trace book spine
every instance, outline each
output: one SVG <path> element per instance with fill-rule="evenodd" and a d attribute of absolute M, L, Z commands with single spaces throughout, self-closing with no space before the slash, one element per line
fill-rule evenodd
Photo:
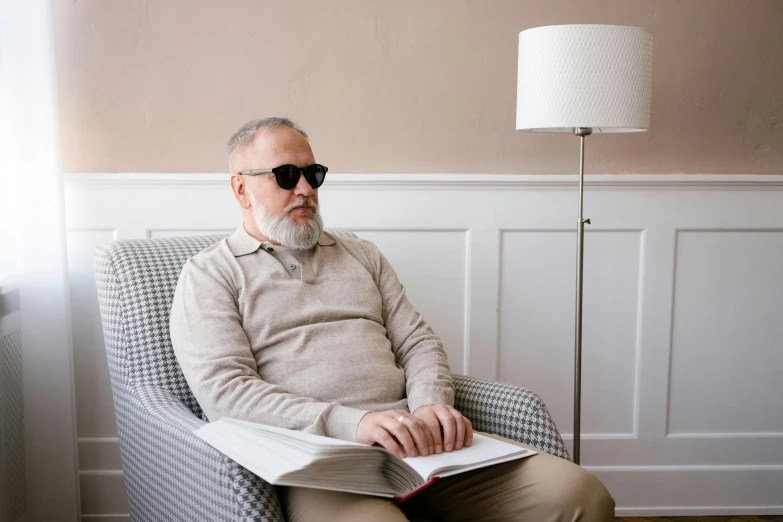
<path fill-rule="evenodd" d="M 405 502 L 414 496 L 434 483 L 435 479 L 436 480 L 440 478 L 437 476 L 433 476 L 429 481 L 423 484 L 402 497 L 398 496 L 393 497 L 394 501 L 398 503 L 403 503 Z"/>

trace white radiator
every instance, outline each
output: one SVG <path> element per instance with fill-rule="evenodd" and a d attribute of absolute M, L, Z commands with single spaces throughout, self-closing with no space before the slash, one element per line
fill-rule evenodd
<path fill-rule="evenodd" d="M 18 315 L 19 290 L 11 287 L 0 287 L 0 522 L 19 522 L 26 510 L 26 495 L 24 445 L 23 405 L 22 370 L 22 346 Z"/>

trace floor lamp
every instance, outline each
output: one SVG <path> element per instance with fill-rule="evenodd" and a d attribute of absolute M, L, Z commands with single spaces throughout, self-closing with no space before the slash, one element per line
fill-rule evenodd
<path fill-rule="evenodd" d="M 604 25 L 561 25 L 532 28 L 521 32 L 519 36 L 517 111 L 516 129 L 526 131 L 572 133 L 580 138 L 579 198 L 578 202 L 575 339 L 574 388 L 574 422 L 573 461 L 580 464 L 583 258 L 584 250 L 584 227 L 591 222 L 583 217 L 584 156 L 585 137 L 592 134 L 647 131 L 650 126 L 650 112 L 653 36 L 649 30 L 636 27 Z"/>

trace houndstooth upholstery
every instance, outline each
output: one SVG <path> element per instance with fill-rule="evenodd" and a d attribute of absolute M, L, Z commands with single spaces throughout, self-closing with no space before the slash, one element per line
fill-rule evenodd
<path fill-rule="evenodd" d="M 461 412 L 470 420 L 475 430 L 495 434 L 533 446 L 550 454 L 569 459 L 568 451 L 545 405 L 540 397 L 526 389 L 511 385 L 462 375 L 453 375 L 455 390 L 455 408 Z"/>
<path fill-rule="evenodd" d="M 274 488 L 217 451 L 192 433 L 207 420 L 187 384 L 173 352 L 169 332 L 169 313 L 179 273 L 186 260 L 226 236 L 211 235 L 173 238 L 118 241 L 101 245 L 95 252 L 95 270 L 105 342 L 108 359 L 132 521 L 144 522 L 208 520 L 212 521 L 285 522 Z M 567 451 L 544 405 L 535 394 L 517 387 L 463 376 L 454 376 L 458 406 L 473 422 L 477 430 L 493 432 L 537 447 L 545 451 L 567 458 Z M 333 233 L 356 237 L 349 232 L 332 229 Z"/>

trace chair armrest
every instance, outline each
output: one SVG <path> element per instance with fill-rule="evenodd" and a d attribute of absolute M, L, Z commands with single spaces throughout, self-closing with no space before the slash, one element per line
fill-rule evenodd
<path fill-rule="evenodd" d="M 550 454 L 569 459 L 568 451 L 545 405 L 539 396 L 532 392 L 518 386 L 462 375 L 453 375 L 455 390 L 455 407 L 472 422 L 474 430 L 488 432 L 530 445 Z"/>
<path fill-rule="evenodd" d="M 115 405 L 126 411 L 117 416 L 127 488 L 131 493 L 131 514 L 133 519 L 179 521 L 208 520 L 254 522 L 285 522 L 274 488 L 212 447 L 195 435 L 194 431 L 205 424 L 168 391 L 153 386 L 141 386 L 133 389 L 126 395 L 115 387 Z"/>

